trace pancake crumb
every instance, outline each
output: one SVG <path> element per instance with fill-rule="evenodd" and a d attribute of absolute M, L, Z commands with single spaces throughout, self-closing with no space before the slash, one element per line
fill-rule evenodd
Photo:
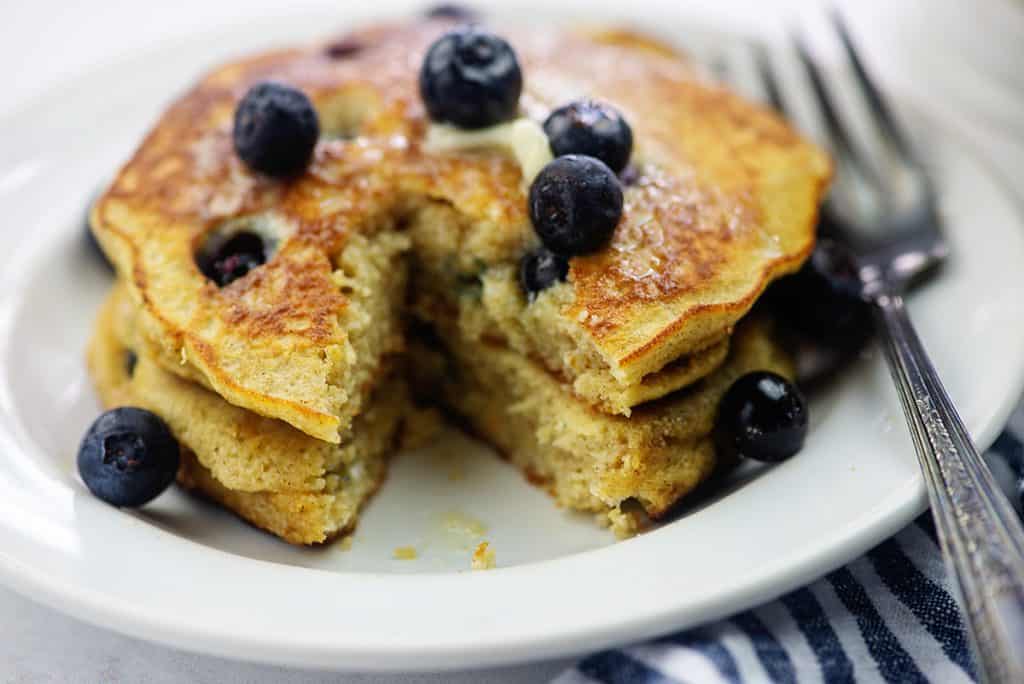
<path fill-rule="evenodd" d="M 599 515 L 604 520 L 599 520 L 599 524 L 609 527 L 617 539 L 625 539 L 636 535 L 643 528 L 641 517 L 638 511 L 632 510 L 624 510 L 624 506 L 610 510 L 607 514 Z"/>
<path fill-rule="evenodd" d="M 496 565 L 496 555 L 493 549 L 491 549 L 489 543 L 485 541 L 480 543 L 473 552 L 471 562 L 471 570 L 484 570 L 493 569 Z"/>
<path fill-rule="evenodd" d="M 450 547 L 468 550 L 473 548 L 473 544 L 481 541 L 487 530 L 487 525 L 475 517 L 459 511 L 448 511 L 440 516 L 438 528 L 444 540 Z"/>
<path fill-rule="evenodd" d="M 402 546 L 394 548 L 393 558 L 397 560 L 415 560 L 418 556 L 416 549 L 411 546 Z"/>
<path fill-rule="evenodd" d="M 353 535 L 347 535 L 338 541 L 336 545 L 337 548 L 343 551 L 347 551 L 351 549 L 353 542 Z"/>

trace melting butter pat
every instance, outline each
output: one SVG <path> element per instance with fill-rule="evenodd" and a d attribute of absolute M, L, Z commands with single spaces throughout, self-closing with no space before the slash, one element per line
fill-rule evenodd
<path fill-rule="evenodd" d="M 542 127 L 536 122 L 527 118 L 519 118 L 508 122 L 481 129 L 467 130 L 446 124 L 431 124 L 426 135 L 425 146 L 428 151 L 435 152 L 496 148 L 502 149 L 514 156 L 520 166 L 525 184 L 529 186 L 543 167 L 553 159 L 548 139 Z"/>

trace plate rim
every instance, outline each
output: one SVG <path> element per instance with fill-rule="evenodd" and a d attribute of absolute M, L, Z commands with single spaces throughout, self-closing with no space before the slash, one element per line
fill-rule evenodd
<path fill-rule="evenodd" d="M 502 650 L 458 649 L 458 653 L 436 650 L 426 653 L 406 648 L 402 654 L 318 643 L 305 650 L 277 644 L 259 644 L 222 634 L 215 639 L 187 628 L 187 620 L 172 621 L 105 600 L 107 596 L 72 584 L 57 582 L 0 549 L 0 579 L 21 594 L 57 610 L 123 634 L 210 655 L 285 665 L 366 671 L 398 672 L 412 669 L 449 670 L 499 665 L 586 653 L 627 640 L 640 640 L 679 628 L 679 612 L 666 609 L 663 614 L 628 618 L 553 638 L 549 635 L 502 646 Z M 745 607 L 766 602 L 846 563 L 905 526 L 928 507 L 923 478 L 917 477 L 905 488 L 901 504 L 850 533 L 824 551 L 797 560 L 794 567 L 783 578 L 765 579 L 760 585 L 746 588 L 740 601 Z M 974 143 L 940 118 L 924 113 L 911 97 L 909 106 L 939 132 L 950 134 L 951 145 L 962 150 L 986 173 L 988 179 L 1007 200 L 1024 226 L 1024 202 L 1009 182 Z M 987 448 L 998 435 L 1024 390 L 1024 355 L 1011 382 L 1018 392 L 1001 401 L 994 419 L 975 435 L 977 445 Z M 0 115 L 0 122 L 10 120 L 69 87 L 73 81 L 102 72 L 114 73 L 129 60 L 117 60 L 72 78 L 64 79 Z M 733 593 L 704 602 L 700 608 L 690 612 L 688 623 L 704 622 L 738 610 Z M 181 40 L 160 42 L 144 53 L 159 53 Z M 232 554 L 204 546 L 205 550 L 215 553 Z M 562 559 L 531 564 L 531 568 Z M 245 558 L 245 562 L 270 563 Z M 766 594 L 764 584 L 773 586 Z"/>

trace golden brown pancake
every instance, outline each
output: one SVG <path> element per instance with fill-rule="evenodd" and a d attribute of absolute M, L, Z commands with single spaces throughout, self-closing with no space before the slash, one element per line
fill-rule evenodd
<path fill-rule="evenodd" d="M 602 523 L 612 525 L 621 537 L 637 532 L 645 517 L 662 518 L 676 502 L 708 478 L 722 462 L 714 448 L 712 434 L 719 402 L 732 383 L 747 372 L 764 369 L 792 379 L 795 370 L 769 319 L 756 316 L 738 324 L 728 357 L 720 367 L 696 384 L 635 408 L 630 417 L 606 414 L 571 396 L 564 383 L 537 364 L 503 347 L 465 340 L 451 325 L 432 315 L 433 328 L 440 339 L 415 340 L 410 347 L 414 386 L 433 401 L 440 401 L 527 475 L 531 482 L 548 490 L 559 504 L 575 510 L 594 512 Z"/>
<path fill-rule="evenodd" d="M 225 506 L 253 524 L 296 544 L 318 543 L 353 529 L 360 509 L 383 482 L 388 459 L 397 446 L 400 423 L 406 409 L 405 382 L 393 373 L 384 375 L 363 412 L 355 419 L 351 438 L 342 445 L 314 439 L 282 421 L 263 417 L 232 405 L 209 390 L 163 370 L 137 342 L 135 308 L 127 296 L 127 287 L 117 284 L 101 309 L 88 353 L 89 368 L 102 402 L 108 407 L 131 405 L 148 409 L 166 421 L 182 447 L 182 463 L 178 481 Z"/>
<path fill-rule="evenodd" d="M 169 108 L 94 208 L 93 229 L 129 289 L 150 354 L 164 369 L 208 387 L 232 404 L 286 422 L 317 439 L 337 443 L 345 437 L 374 389 L 382 360 L 403 346 L 393 294 L 400 291 L 407 232 L 411 234 L 412 262 L 454 310 L 466 342 L 494 342 L 557 373 L 580 399 L 608 412 L 628 414 L 636 403 L 679 388 L 721 364 L 726 337 L 772 279 L 796 269 L 811 251 L 816 210 L 830 172 L 827 159 L 771 113 L 701 79 L 683 58 L 628 32 L 575 32 L 554 28 L 493 27 L 517 49 L 526 79 L 522 113 L 541 121 L 554 106 L 583 95 L 607 100 L 622 111 L 635 132 L 634 182 L 625 189 L 625 213 L 609 245 L 595 254 L 572 259 L 568 282 L 551 288 L 530 305 L 515 287 L 515 268 L 522 254 L 535 244 L 518 166 L 501 151 L 437 154 L 423 149 L 427 121 L 415 84 L 424 49 L 449 25 L 439 21 L 372 27 L 347 38 L 363 48 L 338 60 L 320 45 L 249 57 L 216 69 Z M 271 78 L 305 90 L 317 107 L 325 134 L 306 173 L 285 183 L 250 173 L 231 149 L 231 121 L 236 104 L 250 85 Z M 269 262 L 221 289 L 204 277 L 194 262 L 208 236 L 253 225 L 277 242 Z M 377 285 L 357 301 L 362 279 L 346 272 L 345 251 L 361 238 L 361 248 L 381 251 Z"/>

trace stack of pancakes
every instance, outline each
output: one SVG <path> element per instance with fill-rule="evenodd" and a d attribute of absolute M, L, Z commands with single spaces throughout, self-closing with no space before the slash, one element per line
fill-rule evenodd
<path fill-rule="evenodd" d="M 89 363 L 104 403 L 142 405 L 167 421 L 183 447 L 181 481 L 292 543 L 316 543 L 353 527 L 360 507 L 381 483 L 410 405 L 429 401 L 446 409 L 569 507 L 594 512 L 625 534 L 634 530 L 640 512 L 656 518 L 711 473 L 717 462 L 710 436 L 718 401 L 734 379 L 751 370 L 792 371 L 768 321 L 746 315 L 771 280 L 798 269 L 813 247 L 817 207 L 830 173 L 828 159 L 773 115 L 702 79 L 684 59 L 645 37 L 614 30 L 497 29 L 516 49 L 524 70 L 523 115 L 541 122 L 554 107 L 584 95 L 608 101 L 624 114 L 635 132 L 633 163 L 624 175 L 625 213 L 609 245 L 594 254 L 571 259 L 568 279 L 528 299 L 518 283 L 518 263 L 538 243 L 528 219 L 524 181 L 512 154 L 496 149 L 442 153 L 423 149 L 428 125 L 415 80 L 425 49 L 450 25 L 437 20 L 370 28 L 345 37 L 343 50 L 322 45 L 261 55 L 218 68 L 170 107 L 94 208 L 92 228 L 120 276 L 97 322 Z M 305 91 L 318 111 L 323 134 L 307 172 L 286 182 L 249 171 L 232 150 L 231 129 L 235 105 L 253 83 L 282 81 Z M 211 247 L 242 231 L 257 235 L 269 257 L 266 263 L 222 288 L 206 278 L 197 264 Z"/>

